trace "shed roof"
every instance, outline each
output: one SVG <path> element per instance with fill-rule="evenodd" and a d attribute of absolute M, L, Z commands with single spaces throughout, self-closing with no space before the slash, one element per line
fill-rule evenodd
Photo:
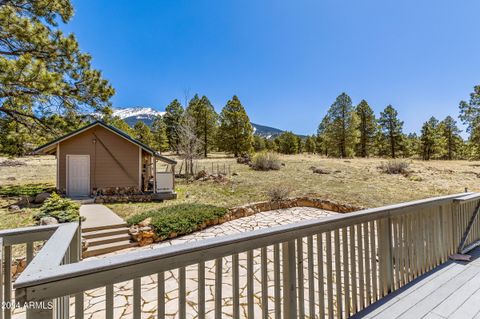
<path fill-rule="evenodd" d="M 147 152 L 154 156 L 160 160 L 173 165 L 177 164 L 176 161 L 161 155 L 150 147 L 135 139 L 123 131 L 117 128 L 107 124 L 103 121 L 97 120 L 77 130 L 56 139 L 50 142 L 39 147 L 33 151 L 33 154 L 46 154 L 51 153 L 56 149 L 56 145 L 61 142 L 66 140 L 87 130 L 96 126 L 101 126 L 124 138 L 130 142 L 137 145 Z"/>

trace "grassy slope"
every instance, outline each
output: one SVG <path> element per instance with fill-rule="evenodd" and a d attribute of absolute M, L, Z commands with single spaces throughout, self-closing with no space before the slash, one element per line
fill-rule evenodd
<path fill-rule="evenodd" d="M 222 184 L 211 182 L 198 182 L 187 184 L 181 180 L 177 181 L 177 191 L 179 195 L 177 200 L 160 203 L 114 204 L 108 205 L 121 216 L 126 217 L 155 208 L 182 203 L 198 203 L 229 207 L 267 199 L 266 191 L 274 185 L 288 184 L 293 190 L 292 195 L 309 195 L 354 205 L 372 207 L 444 194 L 464 192 L 465 186 L 474 191 L 480 189 L 480 180 L 477 176 L 480 172 L 480 162 L 456 161 L 413 161 L 410 166 L 411 176 L 387 175 L 379 172 L 377 167 L 384 159 L 353 159 L 349 160 L 327 159 L 314 155 L 280 156 L 285 165 L 280 171 L 260 172 L 251 170 L 248 166 L 236 164 L 234 159 L 225 158 L 222 154 L 214 154 L 214 158 L 199 161 L 199 166 L 211 167 L 211 163 L 230 164 L 232 172 L 237 172 L 239 176 L 233 176 L 230 182 Z M 55 161 L 53 157 L 35 157 L 37 158 L 24 159 L 29 165 L 18 167 L 0 167 L 0 187 L 12 184 L 44 183 L 53 184 L 55 177 Z M 29 212 L 18 214 L 9 213 L 6 209 L 0 208 L 0 228 L 25 225 L 29 223 L 28 218 Z M 339 170 L 340 172 L 327 175 L 312 174 L 310 166 L 321 167 L 332 171 Z M 15 177 L 16 181 L 9 181 L 7 177 Z M 4 206 L 8 202 L 4 199 L 0 206 Z"/>

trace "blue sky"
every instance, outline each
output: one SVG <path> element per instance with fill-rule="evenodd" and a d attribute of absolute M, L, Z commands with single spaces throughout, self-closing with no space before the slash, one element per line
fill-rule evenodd
<path fill-rule="evenodd" d="M 75 17 L 63 30 L 75 33 L 83 50 L 92 54 L 94 64 L 114 86 L 117 92 L 112 100 L 115 107 L 148 106 L 161 110 L 174 98 L 183 99 L 185 91 L 207 95 L 219 112 L 232 95 L 238 95 L 253 122 L 305 134 L 315 133 L 318 124 L 338 94 L 345 90 L 356 103 L 365 98 L 378 114 L 386 105 L 391 104 L 398 109 L 401 119 L 405 121 L 405 131 L 419 131 L 423 122 L 433 115 L 440 119 L 448 115 L 458 116 L 458 101 L 467 98 L 475 84 L 480 84 L 478 17 L 480 2 L 472 0 L 459 1 L 425 0 L 380 1 L 302 0 L 291 1 L 269 0 L 190 0 L 111 1 L 103 0 L 74 0 Z"/>

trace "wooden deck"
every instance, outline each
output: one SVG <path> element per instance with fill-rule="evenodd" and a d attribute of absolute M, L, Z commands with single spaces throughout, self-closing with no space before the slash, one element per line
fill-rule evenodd
<path fill-rule="evenodd" d="M 480 247 L 471 252 L 472 259 L 470 263 L 449 261 L 420 277 L 416 280 L 357 314 L 354 318 L 424 318 L 428 319 L 445 318 L 480 318 Z"/>

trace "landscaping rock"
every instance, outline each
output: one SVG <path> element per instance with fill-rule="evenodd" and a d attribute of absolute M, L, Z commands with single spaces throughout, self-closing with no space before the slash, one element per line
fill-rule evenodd
<path fill-rule="evenodd" d="M 30 203 L 34 201 L 34 198 L 28 197 L 23 197 L 18 200 L 17 205 L 21 206 L 22 207 L 28 206 Z"/>
<path fill-rule="evenodd" d="M 14 181 L 17 179 L 14 177 L 7 177 L 7 180 L 10 181 Z"/>
<path fill-rule="evenodd" d="M 42 217 L 40 220 L 40 225 L 51 225 L 58 224 L 58 220 L 53 217 L 46 216 L 48 217 Z"/>
<path fill-rule="evenodd" d="M 18 258 L 20 259 L 16 259 L 12 264 L 11 269 L 12 277 L 16 278 L 19 275 L 24 271 L 27 265 L 26 260 L 25 258 Z"/>
<path fill-rule="evenodd" d="M 88 249 L 89 245 L 87 240 L 86 239 L 82 237 L 82 252 L 84 252 Z"/>
<path fill-rule="evenodd" d="M 22 209 L 17 205 L 10 205 L 8 209 L 10 210 L 8 211 L 14 212 L 18 212 Z"/>
<path fill-rule="evenodd" d="M 147 218 L 138 224 L 139 227 L 146 227 L 151 225 L 152 219 L 153 218 L 149 217 Z"/>
<path fill-rule="evenodd" d="M 43 193 L 38 194 L 35 196 L 34 203 L 38 204 L 42 204 L 45 200 L 51 196 L 51 194 L 47 192 L 43 192 Z"/>
<path fill-rule="evenodd" d="M 330 174 L 331 172 L 325 169 L 319 168 L 314 168 L 313 171 L 313 173 L 320 174 Z"/>

